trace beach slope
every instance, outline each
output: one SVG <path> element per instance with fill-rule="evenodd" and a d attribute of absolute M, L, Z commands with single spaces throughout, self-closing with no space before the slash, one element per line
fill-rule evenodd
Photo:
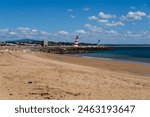
<path fill-rule="evenodd" d="M 139 65 L 134 64 L 134 66 L 128 63 L 115 62 L 111 61 L 94 60 L 76 57 L 70 57 L 62 55 L 57 55 L 37 53 L 33 53 L 11 52 L 1 51 L 0 54 L 0 99 L 22 99 L 20 100 L 27 99 L 59 99 L 104 99 L 150 99 L 150 77 L 144 74 L 150 74 L 150 66 Z M 132 70 L 135 66 L 134 72 L 130 71 L 131 68 Z M 87 61 L 87 64 L 84 62 Z"/>

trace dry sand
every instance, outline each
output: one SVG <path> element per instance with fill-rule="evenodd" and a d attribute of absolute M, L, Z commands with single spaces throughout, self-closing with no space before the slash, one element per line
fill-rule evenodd
<path fill-rule="evenodd" d="M 10 52 L 0 51 L 0 99 L 61 99 L 150 99 L 150 66 L 140 64 L 119 62 L 110 61 L 104 60 L 100 60 L 88 59 L 76 57 L 72 57 L 61 55 L 56 55 L 40 53 L 39 54 L 33 53 Z"/>

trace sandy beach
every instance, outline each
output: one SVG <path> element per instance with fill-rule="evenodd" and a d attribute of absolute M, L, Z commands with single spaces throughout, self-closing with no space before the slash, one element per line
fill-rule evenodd
<path fill-rule="evenodd" d="M 63 100 L 70 99 L 84 99 L 88 100 L 107 99 L 141 99 L 150 99 L 150 66 L 141 64 L 134 63 L 120 62 L 108 60 L 99 60 L 69 56 L 44 53 L 26 53 L 18 52 L 0 51 L 0 99 L 11 99 L 15 100 L 36 99 L 57 99 Z"/>

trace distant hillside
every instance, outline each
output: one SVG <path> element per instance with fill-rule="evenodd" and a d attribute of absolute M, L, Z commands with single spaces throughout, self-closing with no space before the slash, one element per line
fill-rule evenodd
<path fill-rule="evenodd" d="M 23 43 L 36 42 L 40 42 L 42 41 L 31 39 L 22 39 L 18 40 L 10 40 L 5 42 L 10 43 L 19 42 Z"/>
<path fill-rule="evenodd" d="M 42 45 L 43 43 L 43 41 L 36 40 L 32 39 L 22 39 L 18 40 L 13 40 L 5 41 L 6 43 L 10 43 L 14 44 L 23 43 L 33 44 L 37 44 Z M 74 44 L 74 42 L 60 42 L 48 41 L 48 45 L 51 46 L 57 46 L 68 45 L 69 46 Z M 79 43 L 79 45 L 94 45 L 96 44 L 84 43 Z"/>

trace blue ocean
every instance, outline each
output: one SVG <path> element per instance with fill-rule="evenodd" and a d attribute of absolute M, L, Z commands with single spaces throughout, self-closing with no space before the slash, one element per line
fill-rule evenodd
<path fill-rule="evenodd" d="M 81 54 L 77 54 L 78 56 L 91 58 L 92 56 L 92 58 L 105 59 L 118 60 L 122 61 L 135 62 L 146 63 L 150 64 L 150 46 L 142 47 L 144 46 L 134 47 L 136 46 L 131 47 L 133 46 L 127 47 L 129 46 L 124 47 L 118 46 L 114 46 L 113 45 L 112 50 L 108 50 L 96 51 L 90 51 L 87 53 Z"/>

